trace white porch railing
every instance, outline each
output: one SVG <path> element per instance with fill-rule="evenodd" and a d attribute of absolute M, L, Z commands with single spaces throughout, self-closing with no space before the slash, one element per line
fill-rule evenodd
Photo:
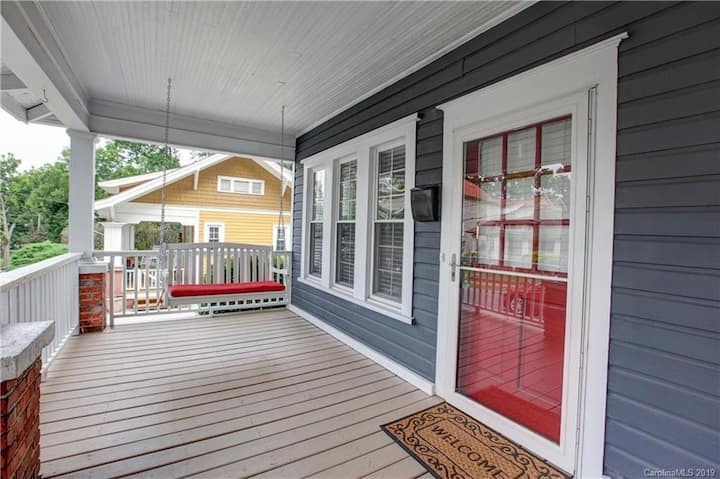
<path fill-rule="evenodd" d="M 108 284 L 109 298 L 108 303 L 110 326 L 114 326 L 114 318 L 119 317 L 172 313 L 196 309 L 199 305 L 171 306 L 167 305 L 162 264 L 166 265 L 169 282 L 173 284 L 204 284 L 274 280 L 289 285 L 287 270 L 290 264 L 290 252 L 274 252 L 271 247 L 230 243 L 181 243 L 167 245 L 165 261 L 161 263 L 160 250 L 96 251 L 93 256 L 110 265 Z M 278 274 L 277 269 L 285 271 Z"/>
<path fill-rule="evenodd" d="M 69 336 L 76 332 L 79 324 L 79 276 L 78 265 L 81 257 L 81 253 L 68 253 L 38 263 L 0 274 L 0 322 L 4 324 L 51 320 L 55 321 L 55 335 L 53 341 L 44 348 L 42 354 L 43 370 L 48 367 Z"/>

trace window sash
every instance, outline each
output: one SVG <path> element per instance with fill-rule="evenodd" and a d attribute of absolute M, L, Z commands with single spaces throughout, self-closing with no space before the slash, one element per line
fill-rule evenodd
<path fill-rule="evenodd" d="M 354 286 L 355 262 L 356 223 L 357 209 L 356 201 L 357 197 L 357 160 L 353 159 L 345 161 L 338 161 L 336 165 L 337 174 L 335 211 L 334 244 L 335 255 L 334 260 L 334 283 L 338 285 L 351 288 Z"/>
<path fill-rule="evenodd" d="M 308 274 L 318 277 L 321 277 L 323 269 L 322 265 L 323 261 L 323 222 L 310 222 L 309 243 L 309 255 Z"/>
<path fill-rule="evenodd" d="M 311 170 L 311 177 L 310 210 L 309 237 L 308 274 L 321 279 L 323 273 L 324 223 L 325 195 L 325 175 L 326 173 L 324 169 Z"/>
<path fill-rule="evenodd" d="M 405 144 L 377 151 L 374 184 L 375 191 L 372 251 L 372 295 L 398 304 L 402 303 L 404 227 L 405 219 L 406 175 L 406 149 Z M 386 231 L 390 235 L 388 239 Z"/>
<path fill-rule="evenodd" d="M 223 225 L 219 224 L 206 224 L 206 242 L 223 242 Z"/>

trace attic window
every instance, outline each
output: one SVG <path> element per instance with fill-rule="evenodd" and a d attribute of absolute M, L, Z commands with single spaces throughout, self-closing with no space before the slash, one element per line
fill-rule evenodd
<path fill-rule="evenodd" d="M 256 195 L 264 195 L 265 182 L 262 180 L 258 180 L 230 177 L 222 177 L 218 176 L 218 191 L 220 192 L 241 194 Z"/>

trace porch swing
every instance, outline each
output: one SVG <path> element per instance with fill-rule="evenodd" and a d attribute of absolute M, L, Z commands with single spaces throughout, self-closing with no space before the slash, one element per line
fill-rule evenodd
<path fill-rule="evenodd" d="M 220 309 L 227 311 L 285 305 L 288 301 L 287 284 L 289 277 L 289 259 L 286 253 L 280 253 L 247 245 L 218 245 L 217 248 L 235 250 L 234 262 L 231 261 L 230 282 L 218 282 L 218 277 L 228 279 L 228 272 L 223 273 L 227 266 L 225 257 L 216 253 L 210 257 L 210 248 L 214 248 L 214 242 L 206 245 L 209 283 L 199 282 L 184 283 L 183 279 L 193 275 L 184 271 L 179 273 L 177 268 L 180 245 L 167 245 L 165 235 L 166 184 L 167 168 L 165 164 L 163 168 L 161 195 L 161 217 L 159 253 L 160 263 L 159 270 L 163 272 L 163 294 L 166 306 L 173 307 L 187 305 L 201 305 L 212 314 Z M 277 244 L 285 245 L 284 193 L 283 188 L 285 176 L 284 153 L 284 141 L 285 105 L 281 111 L 281 135 L 280 186 L 279 215 L 277 237 Z M 169 156 L 169 116 L 172 82 L 168 77 L 165 119 L 165 153 Z M 193 254 L 190 259 L 184 258 L 185 264 L 191 270 L 196 261 L 203 262 L 202 257 L 198 258 Z M 243 281 L 237 281 L 240 268 L 239 258 L 247 262 L 244 266 L 246 273 Z M 267 261 L 267 265 L 260 262 Z M 220 272 L 213 275 L 213 271 Z"/>

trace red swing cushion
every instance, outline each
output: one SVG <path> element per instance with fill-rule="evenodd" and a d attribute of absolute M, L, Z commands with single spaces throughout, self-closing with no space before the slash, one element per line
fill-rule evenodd
<path fill-rule="evenodd" d="M 226 295 L 252 293 L 278 292 L 286 290 L 283 284 L 273 281 L 262 281 L 260 282 L 250 282 L 217 284 L 180 284 L 170 286 L 168 290 L 170 297 L 186 297 L 205 296 Z"/>

